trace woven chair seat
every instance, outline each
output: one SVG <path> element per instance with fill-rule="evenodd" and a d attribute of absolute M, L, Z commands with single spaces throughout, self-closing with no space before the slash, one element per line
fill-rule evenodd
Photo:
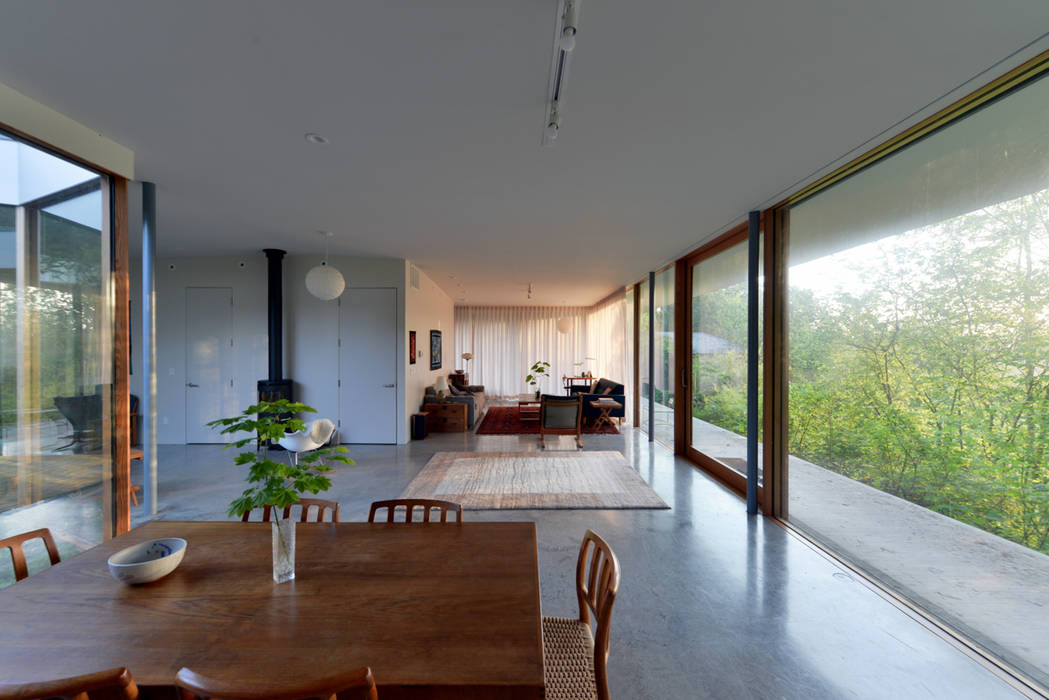
<path fill-rule="evenodd" d="M 542 620 L 546 691 L 546 700 L 596 700 L 598 696 L 594 667 L 594 644 L 590 627 L 577 619 L 543 616 Z"/>

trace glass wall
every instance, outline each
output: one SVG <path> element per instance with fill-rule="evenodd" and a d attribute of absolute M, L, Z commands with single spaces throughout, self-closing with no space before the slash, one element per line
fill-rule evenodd
<path fill-rule="evenodd" d="M 649 402 L 649 393 L 651 384 L 649 363 L 650 353 L 650 339 L 649 335 L 650 321 L 649 315 L 650 301 L 650 286 L 647 279 L 638 284 L 638 302 L 640 306 L 638 310 L 638 336 L 639 400 L 639 411 L 640 415 L 639 426 L 643 431 L 648 432 L 650 411 Z"/>
<path fill-rule="evenodd" d="M 742 474 L 746 473 L 747 396 L 748 242 L 745 236 L 739 243 L 695 263 L 692 267 L 691 310 L 691 408 L 690 444 L 692 448 Z M 758 397 L 761 396 L 761 373 L 759 369 Z M 761 345 L 761 323 L 759 315 L 759 349 Z"/>
<path fill-rule="evenodd" d="M 106 183 L 100 175 L 0 134 L 0 537 L 43 527 L 51 528 L 64 558 L 100 542 L 112 528 L 112 327 L 109 291 L 111 260 L 108 222 L 104 222 Z M 48 561 L 42 546 L 36 541 L 26 550 L 31 572 Z M 11 582 L 11 567 L 0 565 L 0 587 Z"/>
<path fill-rule="evenodd" d="M 1049 683 L 1049 626 L 1036 624 L 1049 602 L 1049 394 L 1049 81 L 1043 79 L 1008 95 L 791 208 L 788 227 L 789 427 L 789 519 L 1040 682 Z"/>
<path fill-rule="evenodd" d="M 649 425 L 649 404 L 650 390 L 654 392 L 654 437 L 669 446 L 674 446 L 674 417 L 673 413 L 675 386 L 674 347 L 674 268 L 671 266 L 656 274 L 652 291 L 647 280 L 640 284 L 639 343 L 640 410 L 641 416 L 640 427 L 647 432 Z M 650 346 L 649 330 L 650 322 L 654 327 L 654 373 L 649 377 L 649 354 L 652 350 Z M 654 294 L 654 316 L 650 320 L 649 305 L 650 293 Z"/>
<path fill-rule="evenodd" d="M 655 438 L 670 446 L 674 444 L 674 405 L 676 385 L 674 336 L 675 312 L 674 296 L 675 276 L 674 268 L 670 267 L 656 274 L 654 287 L 655 303 L 655 315 L 653 322 L 655 329 L 655 373 L 652 379 L 655 395 Z"/>

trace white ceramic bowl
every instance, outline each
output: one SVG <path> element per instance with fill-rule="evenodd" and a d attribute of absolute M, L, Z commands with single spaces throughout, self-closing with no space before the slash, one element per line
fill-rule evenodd
<path fill-rule="evenodd" d="M 126 584 L 137 584 L 155 581 L 172 572 L 182 561 L 187 545 L 186 540 L 172 537 L 158 539 L 137 544 L 124 549 L 112 555 L 108 560 L 108 566 L 111 574 L 119 581 Z"/>

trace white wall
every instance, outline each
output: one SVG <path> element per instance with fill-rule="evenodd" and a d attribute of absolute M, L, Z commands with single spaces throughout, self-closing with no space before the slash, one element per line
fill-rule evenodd
<path fill-rule="evenodd" d="M 158 442 L 180 444 L 185 441 L 185 392 L 186 352 L 185 288 L 191 286 L 232 287 L 234 299 L 234 336 L 236 411 L 257 400 L 256 381 L 268 376 L 267 261 L 261 252 L 241 257 L 159 259 L 157 263 L 157 322 Z M 338 389 L 335 380 L 338 375 L 338 307 L 335 301 L 323 302 L 308 294 L 304 283 L 306 272 L 320 261 L 320 256 L 289 255 L 284 258 L 284 376 L 294 380 L 295 399 L 318 409 L 318 415 L 335 418 L 339 413 Z M 332 256 L 329 263 L 341 271 L 349 288 L 394 288 L 397 293 L 397 328 L 405 327 L 406 262 L 402 259 Z M 397 443 L 405 443 L 409 435 L 407 415 L 419 409 L 405 404 L 405 380 L 398 381 L 397 412 L 406 418 L 397 425 Z M 400 331 L 397 338 L 398 376 L 403 378 L 406 361 L 406 333 Z"/>
<path fill-rule="evenodd" d="M 186 433 L 186 407 L 185 394 L 186 372 L 186 287 L 232 287 L 234 303 L 234 385 L 237 411 L 250 405 L 257 399 L 256 381 L 268 375 L 266 258 L 261 253 L 242 257 L 158 259 L 156 267 L 157 315 L 157 399 L 158 443 L 184 444 Z M 141 358 L 140 347 L 136 346 L 135 351 Z M 141 334 L 140 326 L 135 332 Z"/>
<path fill-rule="evenodd" d="M 339 390 L 335 381 L 338 371 L 339 309 L 335 301 L 322 301 L 309 294 L 305 287 L 305 277 L 308 271 L 322 260 L 321 256 L 287 256 L 284 267 L 285 283 L 285 359 L 286 375 L 295 381 L 296 399 L 317 409 L 320 416 L 336 417 L 339 413 Z M 347 288 L 394 288 L 397 293 L 397 328 L 403 328 L 405 312 L 405 263 L 404 259 L 331 256 L 328 263 L 340 271 L 346 280 Z M 405 381 L 399 380 L 397 390 L 397 416 L 405 415 Z M 397 425 L 397 443 L 404 444 L 410 435 L 406 419 Z M 398 358 L 406 357 L 406 334 L 398 332 L 396 352 Z M 399 358 L 396 375 L 403 378 L 405 360 Z"/>
<path fill-rule="evenodd" d="M 447 375 L 462 366 L 455 345 L 454 320 L 454 301 L 419 269 L 420 287 L 419 291 L 408 287 L 403 337 L 407 339 L 409 330 L 416 331 L 417 350 L 421 352 L 421 357 L 416 357 L 416 365 L 409 364 L 405 379 L 407 408 L 405 420 L 407 426 L 411 415 L 421 408 L 425 387 L 433 385 L 439 375 Z M 443 364 L 440 370 L 430 370 L 429 354 L 430 330 L 442 330 L 442 356 Z M 403 273 L 409 275 L 410 263 L 405 261 Z M 401 356 L 407 362 L 408 355 L 407 347 Z"/>

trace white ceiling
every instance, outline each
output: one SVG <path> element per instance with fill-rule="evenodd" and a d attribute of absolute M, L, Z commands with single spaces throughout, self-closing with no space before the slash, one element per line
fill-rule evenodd
<path fill-rule="evenodd" d="M 334 231 L 332 253 L 411 258 L 460 304 L 589 304 L 744 218 L 748 209 L 771 203 L 806 178 L 990 68 L 980 84 L 1047 46 L 1049 4 L 1043 0 L 797 0 L 673 0 L 644 3 L 621 0 L 584 0 L 558 140 L 552 148 L 540 147 L 556 13 L 555 0 L 504 0 L 500 2 L 202 0 L 69 2 L 37 0 L 0 4 L 0 81 L 135 150 L 137 177 L 158 183 L 160 255 L 238 254 L 278 246 L 297 254 L 324 250 L 317 229 Z M 331 141 L 322 147 L 304 142 L 304 132 L 319 132 Z M 524 298 L 529 281 L 536 287 L 531 303 Z"/>

